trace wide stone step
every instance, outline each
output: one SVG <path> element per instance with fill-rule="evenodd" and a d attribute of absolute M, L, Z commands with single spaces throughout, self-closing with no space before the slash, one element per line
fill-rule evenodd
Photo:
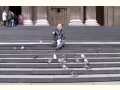
<path fill-rule="evenodd" d="M 120 53 L 120 48 L 117 48 L 113 49 L 113 47 L 109 48 L 104 48 L 106 49 L 102 48 L 94 48 L 96 49 L 92 48 L 85 48 L 81 47 L 80 49 L 62 49 L 55 52 L 57 53 Z M 43 49 L 43 48 L 39 50 L 40 49 L 34 50 L 30 50 L 32 49 L 26 50 L 27 49 L 21 50 L 19 46 L 19 49 L 15 49 L 15 47 L 10 48 L 12 49 L 6 50 L 7 49 L 0 50 L 0 54 L 34 54 L 32 53 L 37 54 L 43 53 L 41 54 L 52 53 L 56 51 L 54 50 L 56 49 Z"/>
<path fill-rule="evenodd" d="M 107 49 L 109 50 L 108 53 L 106 49 L 104 53 L 104 51 L 100 51 L 96 49 L 82 49 L 82 48 L 78 50 L 66 50 L 62 49 L 57 51 L 53 50 L 0 50 L 0 54 L 49 54 L 55 52 L 59 54 L 61 53 L 66 54 L 82 54 L 80 53 L 89 54 L 104 54 L 106 53 L 113 54 L 111 53 L 116 54 L 116 53 L 119 54 L 120 50 L 120 49 Z"/>
<path fill-rule="evenodd" d="M 47 63 L 0 63 L 0 68 L 62 68 L 63 64 L 61 63 L 49 63 L 51 64 Z M 120 67 L 120 62 L 90 62 L 89 65 L 90 68 L 97 68 L 100 67 L 98 68 L 109 67 Z M 65 63 L 65 65 L 69 68 L 84 68 L 85 64 L 84 66 L 84 63 Z"/>
<path fill-rule="evenodd" d="M 59 59 L 47 58 L 33 58 L 35 57 L 29 58 L 11 58 L 7 57 L 9 58 L 0 58 L 0 63 L 48 63 L 50 61 L 52 63 L 58 63 L 59 61 Z M 91 62 L 120 62 L 120 57 L 103 57 L 99 58 L 95 57 L 97 58 L 88 58 L 88 61 Z M 68 63 L 76 63 L 80 62 L 83 63 L 83 59 L 77 58 L 68 58 L 64 60 Z"/>
<path fill-rule="evenodd" d="M 65 28 L 64 29 L 65 35 L 67 40 L 77 40 L 81 41 L 79 40 L 92 41 L 90 40 L 99 41 L 118 41 L 120 40 L 119 35 L 119 28 L 113 27 L 114 28 L 110 27 L 111 28 L 105 27 L 67 27 Z M 0 41 L 18 40 L 38 40 L 40 39 L 45 40 L 52 39 L 51 36 L 51 32 L 52 32 L 54 28 L 48 27 L 34 27 L 36 26 L 28 27 L 23 27 L 19 26 L 21 27 L 7 28 L 0 28 Z M 74 36 L 73 34 L 74 32 Z"/>
<path fill-rule="evenodd" d="M 3 74 L 10 75 L 81 75 L 96 74 L 119 74 L 120 72 L 120 68 L 118 67 L 108 67 L 110 68 L 106 67 L 107 68 L 103 67 L 105 68 L 92 68 L 88 69 L 84 68 L 70 68 L 66 69 L 60 68 L 0 68 L 0 73 L 1 73 L 0 75 L 5 75 Z"/>
<path fill-rule="evenodd" d="M 63 55 L 67 58 L 81 58 L 81 54 L 84 54 L 86 58 L 94 58 L 107 57 L 120 57 L 120 53 L 56 53 L 56 54 L 58 58 L 63 56 Z M 35 53 L 31 54 L 0 54 L 0 58 L 8 57 L 11 58 L 15 57 L 16 58 L 31 58 L 37 56 L 40 58 L 50 57 L 51 59 L 53 56 L 53 54 L 54 52 L 50 53 L 46 53 L 46 54 L 39 53 L 41 54 L 33 54 Z"/>
<path fill-rule="evenodd" d="M 0 58 L 33 58 L 37 56 L 39 58 L 47 58 L 45 57 L 52 58 L 53 56 L 53 54 L 0 54 Z"/>
<path fill-rule="evenodd" d="M 86 50 L 91 51 L 95 50 L 99 51 L 112 50 L 120 51 L 120 42 L 102 42 L 104 43 L 99 42 L 85 42 L 75 41 L 77 42 L 71 41 L 67 42 L 67 40 L 64 48 L 64 50 L 79 50 L 77 49 L 82 50 Z M 54 47 L 53 47 L 52 43 L 53 43 L 52 41 L 48 42 L 41 43 L 43 42 L 41 40 L 41 42 L 39 41 L 37 42 L 12 42 L 14 43 L 10 42 L 0 42 L 0 50 L 20 50 L 20 47 L 23 46 L 24 46 L 24 50 L 53 50 L 56 48 Z M 107 44 L 103 44 L 105 43 L 109 43 Z M 112 43 L 114 44 L 111 44 Z"/>
<path fill-rule="evenodd" d="M 100 74 L 96 75 L 97 74 L 93 75 L 80 75 L 76 76 L 70 75 L 0 75 L 0 82 L 3 83 L 7 82 L 8 83 L 71 83 L 86 82 L 102 82 L 115 81 L 119 81 L 120 79 L 120 74 Z"/>

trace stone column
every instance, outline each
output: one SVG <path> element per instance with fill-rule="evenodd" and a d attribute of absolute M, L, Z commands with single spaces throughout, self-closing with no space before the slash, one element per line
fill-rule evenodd
<path fill-rule="evenodd" d="M 87 6 L 86 9 L 86 18 L 85 25 L 88 26 L 99 26 L 98 22 L 97 24 L 96 15 L 96 7 L 94 6 Z"/>
<path fill-rule="evenodd" d="M 70 26 L 83 26 L 83 7 L 70 7 L 70 20 L 68 24 Z"/>
<path fill-rule="evenodd" d="M 35 9 L 36 13 L 36 17 L 35 24 L 37 26 L 49 26 L 49 23 L 47 19 L 47 8 L 45 7 L 36 6 Z"/>
<path fill-rule="evenodd" d="M 32 7 L 28 6 L 22 6 L 22 13 L 23 17 L 24 21 L 23 19 L 23 24 L 26 26 L 32 26 L 33 25 L 32 18 Z"/>
<path fill-rule="evenodd" d="M 107 8 L 108 12 L 107 16 L 108 14 L 108 26 L 115 26 L 119 27 L 120 25 L 120 7 L 118 6 L 114 7 L 109 7 Z M 110 24 L 110 22 L 111 22 L 111 23 Z"/>
<path fill-rule="evenodd" d="M 104 17 L 105 21 L 104 19 L 105 26 L 113 26 L 114 24 L 114 12 L 113 14 L 114 10 L 114 7 L 109 6 L 105 6 L 104 9 Z"/>
<path fill-rule="evenodd" d="M 116 26 L 120 26 L 120 7 L 118 6 L 107 6 L 105 7 L 104 8 L 104 12 L 105 16 L 104 14 L 105 18 L 105 26 L 110 26 L 108 27 Z"/>
<path fill-rule="evenodd" d="M 114 18 L 114 26 L 115 26 L 119 27 L 120 25 L 120 6 L 114 6 L 114 12 L 113 10 Z"/>

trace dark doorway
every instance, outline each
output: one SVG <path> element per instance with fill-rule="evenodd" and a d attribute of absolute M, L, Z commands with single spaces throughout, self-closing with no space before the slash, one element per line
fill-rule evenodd
<path fill-rule="evenodd" d="M 15 14 L 17 19 L 16 20 L 16 24 L 18 24 L 18 16 L 21 15 L 21 6 L 10 6 L 9 9 L 11 11 Z"/>
<path fill-rule="evenodd" d="M 96 19 L 101 26 L 105 25 L 104 24 L 104 6 L 96 6 Z"/>
<path fill-rule="evenodd" d="M 21 13 L 21 6 L 10 6 L 9 9 L 10 10 L 17 16 L 19 16 Z"/>
<path fill-rule="evenodd" d="M 50 24 L 50 25 L 55 26 L 60 23 L 63 25 L 66 25 L 67 23 L 67 8 L 57 7 L 48 7 L 48 13 L 47 11 L 48 15 L 48 20 Z"/>

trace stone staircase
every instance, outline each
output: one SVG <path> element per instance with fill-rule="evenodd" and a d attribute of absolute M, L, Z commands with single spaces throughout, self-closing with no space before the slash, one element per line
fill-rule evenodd
<path fill-rule="evenodd" d="M 110 45 L 99 45 L 95 47 L 90 45 L 86 46 L 76 45 L 66 45 L 64 49 L 56 51 L 55 52 L 54 48 L 48 45 L 24 45 L 24 49 L 20 49 L 21 45 L 0 45 L 0 83 L 72 83 L 91 82 L 103 82 L 120 81 L 120 49 L 117 45 L 117 47 Z M 83 58 L 81 58 L 81 54 L 85 55 L 89 63 L 88 65 L 90 67 L 86 69 Z M 57 59 L 53 59 L 53 53 L 55 53 L 57 57 Z"/>
<path fill-rule="evenodd" d="M 120 81 L 120 34 L 119 36 L 120 31 L 119 28 L 111 27 L 113 28 L 103 27 L 65 27 L 64 32 L 65 30 L 66 41 L 68 42 L 69 41 L 62 50 L 55 51 L 49 41 L 53 40 L 52 39 L 51 34 L 53 28 L 47 27 L 29 27 L 17 26 L 19 27 L 10 28 L 4 27 L 0 28 L 0 83 L 72 83 L 93 82 L 109 82 Z M 85 63 L 83 58 L 81 58 L 81 54 L 84 54 L 89 63 L 88 66 L 90 68 L 86 68 Z M 57 57 L 57 59 L 53 59 L 53 54 L 56 53 Z M 110 43 L 114 41 L 114 43 L 110 44 Z M 45 41 L 47 42 L 42 42 Z"/>

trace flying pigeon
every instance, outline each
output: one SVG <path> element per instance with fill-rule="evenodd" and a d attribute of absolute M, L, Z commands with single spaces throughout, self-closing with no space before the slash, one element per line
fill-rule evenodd
<path fill-rule="evenodd" d="M 89 64 L 88 60 L 85 58 L 84 61 L 85 64 Z"/>
<path fill-rule="evenodd" d="M 20 48 L 21 50 L 25 50 L 23 49 L 26 47 L 22 46 Z"/>
<path fill-rule="evenodd" d="M 57 59 L 57 56 L 55 52 L 53 55 L 53 59 Z"/>
<path fill-rule="evenodd" d="M 88 64 L 89 66 L 89 62 L 88 61 L 85 57 L 84 62 L 84 66 L 87 70 L 89 68 Z"/>
<path fill-rule="evenodd" d="M 83 54 L 81 54 L 81 58 L 85 58 L 85 55 Z"/>

